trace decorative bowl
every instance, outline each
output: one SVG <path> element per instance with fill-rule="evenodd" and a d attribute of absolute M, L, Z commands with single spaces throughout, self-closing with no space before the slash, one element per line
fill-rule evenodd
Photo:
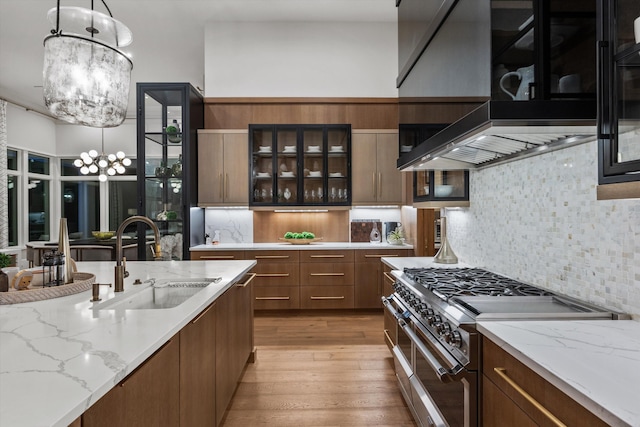
<path fill-rule="evenodd" d="M 108 240 L 112 238 L 115 234 L 115 231 L 92 231 L 92 233 L 93 237 L 99 240 Z"/>
<path fill-rule="evenodd" d="M 451 195 L 453 191 L 453 186 L 451 185 L 436 185 L 435 188 L 434 193 L 436 197 L 446 197 Z"/>
<path fill-rule="evenodd" d="M 282 237 L 278 240 L 282 240 L 294 245 L 304 245 L 309 244 L 316 241 L 324 239 L 322 237 L 318 238 L 308 239 L 302 239 L 286 238 L 282 238 Z"/>

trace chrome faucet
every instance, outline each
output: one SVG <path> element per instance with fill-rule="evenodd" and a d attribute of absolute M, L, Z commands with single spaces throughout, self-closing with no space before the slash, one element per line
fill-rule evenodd
<path fill-rule="evenodd" d="M 142 222 L 148 224 L 154 232 L 155 245 L 154 258 L 158 259 L 161 255 L 160 234 L 158 227 L 148 217 L 142 216 L 131 216 L 124 220 L 120 225 L 116 233 L 116 255 L 115 278 L 115 292 L 120 292 L 124 291 L 124 278 L 130 274 L 126 271 L 126 259 L 123 255 L 122 240 L 122 235 L 126 227 L 133 222 Z"/>

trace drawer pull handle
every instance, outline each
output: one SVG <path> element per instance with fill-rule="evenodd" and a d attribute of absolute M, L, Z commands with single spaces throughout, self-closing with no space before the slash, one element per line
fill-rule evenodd
<path fill-rule="evenodd" d="M 256 276 L 259 277 L 288 277 L 291 275 L 288 273 L 257 273 Z"/>
<path fill-rule="evenodd" d="M 495 367 L 494 371 L 524 398 L 528 401 L 537 409 L 542 413 L 551 421 L 557 426 L 562 427 L 567 427 L 547 409 L 523 389 L 512 379 L 507 375 L 505 368 Z"/>
<path fill-rule="evenodd" d="M 205 315 L 206 315 L 215 304 L 215 302 L 211 304 L 202 312 L 190 323 L 195 324 Z"/>
<path fill-rule="evenodd" d="M 346 256 L 337 254 L 335 255 L 310 255 L 310 258 L 343 258 Z"/>
<path fill-rule="evenodd" d="M 393 283 L 394 281 L 395 283 L 395 278 L 392 276 L 387 272 L 383 272 L 383 274 L 387 280 Z"/>
<path fill-rule="evenodd" d="M 345 299 L 345 296 L 311 296 L 310 299 L 313 300 L 341 300 Z"/>
<path fill-rule="evenodd" d="M 343 276 L 346 274 L 344 273 L 311 273 L 308 275 L 313 276 Z"/>
<path fill-rule="evenodd" d="M 245 277 L 249 276 L 245 281 L 244 283 L 238 283 L 234 286 L 243 288 L 245 287 L 256 277 L 256 273 L 249 273 L 245 275 Z"/>
<path fill-rule="evenodd" d="M 388 342 L 388 346 L 392 347 L 395 345 L 389 334 L 387 329 L 384 329 L 384 333 L 386 341 Z"/>
<path fill-rule="evenodd" d="M 259 300 L 288 300 L 291 298 L 287 296 L 274 296 L 272 297 L 257 297 L 254 299 Z"/>
<path fill-rule="evenodd" d="M 365 258 L 373 258 L 390 257 L 396 257 L 399 255 L 395 254 L 367 254 L 366 253 Z"/>
<path fill-rule="evenodd" d="M 211 256 L 201 256 L 200 259 L 213 259 L 211 260 L 220 259 L 235 259 L 235 256 L 231 255 L 213 255 Z"/>
<path fill-rule="evenodd" d="M 255 259 L 286 259 L 290 258 L 290 256 L 286 255 L 257 255 L 256 254 Z"/>

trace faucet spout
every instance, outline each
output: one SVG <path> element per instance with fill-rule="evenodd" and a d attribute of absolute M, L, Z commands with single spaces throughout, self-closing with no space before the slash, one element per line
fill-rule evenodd
<path fill-rule="evenodd" d="M 122 236 L 126 227 L 132 223 L 137 222 L 142 222 L 148 225 L 154 231 L 155 247 L 155 258 L 159 258 L 161 256 L 160 235 L 159 229 L 153 221 L 147 217 L 143 216 L 131 216 L 124 220 L 117 229 L 116 236 L 116 252 L 115 281 L 115 292 L 120 292 L 124 291 L 124 278 L 129 276 L 126 270 L 126 260 L 123 255 L 122 240 Z"/>

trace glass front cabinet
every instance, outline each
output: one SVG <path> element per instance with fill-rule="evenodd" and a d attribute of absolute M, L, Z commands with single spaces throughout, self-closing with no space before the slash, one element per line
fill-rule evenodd
<path fill-rule="evenodd" d="M 440 170 L 426 170 L 414 172 L 414 191 L 413 198 L 414 202 L 460 202 L 469 201 L 469 170 L 450 170 L 446 171 Z M 450 207 L 456 205 L 449 203 Z"/>
<path fill-rule="evenodd" d="M 189 246 L 201 243 L 198 239 L 204 240 L 204 215 L 202 209 L 197 208 L 197 151 L 196 130 L 203 127 L 204 109 L 202 95 L 188 83 L 137 83 L 137 158 L 145 164 L 138 164 L 138 214 L 150 218 L 160 230 L 163 255 L 164 259 L 189 259 Z M 153 240 L 153 231 L 145 224 L 139 222 L 137 226 L 138 246 L 138 259 L 150 259 L 149 242 Z"/>
<path fill-rule="evenodd" d="M 600 58 L 599 71 L 601 75 L 600 81 L 598 125 L 599 155 L 599 184 L 607 184 L 640 181 L 640 2 L 636 0 L 601 0 L 602 25 L 598 45 Z"/>
<path fill-rule="evenodd" d="M 350 206 L 351 182 L 350 176 L 351 166 L 351 125 L 249 125 L 250 176 L 249 197 L 251 206 Z"/>

